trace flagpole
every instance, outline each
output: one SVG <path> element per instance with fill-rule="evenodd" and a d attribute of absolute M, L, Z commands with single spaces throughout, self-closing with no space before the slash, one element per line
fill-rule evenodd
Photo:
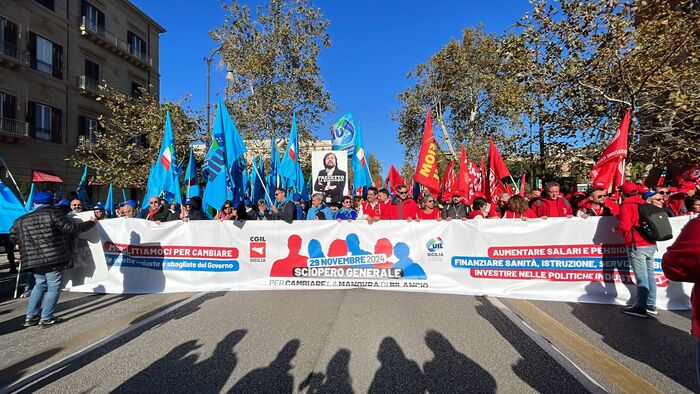
<path fill-rule="evenodd" d="M 514 180 L 514 178 L 509 173 L 509 177 L 511 181 L 514 185 L 516 188 L 516 192 L 514 193 L 519 194 L 520 190 L 520 187 L 518 186 Z"/>
<path fill-rule="evenodd" d="M 6 168 L 8 176 L 9 176 L 16 188 L 24 204 L 26 204 L 26 201 L 12 174 L 3 157 L 1 156 L 0 155 L 0 160 L 2 160 L 3 166 Z"/>
<path fill-rule="evenodd" d="M 265 183 L 262 179 L 260 173 L 259 175 L 258 169 L 253 166 L 253 167 L 258 178 L 261 182 L 262 185 L 265 192 L 265 194 L 269 199 L 269 194 L 268 190 L 265 185 Z"/>

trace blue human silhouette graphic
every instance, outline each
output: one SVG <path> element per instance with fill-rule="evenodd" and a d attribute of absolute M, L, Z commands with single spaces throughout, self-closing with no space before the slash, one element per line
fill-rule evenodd
<path fill-rule="evenodd" d="M 394 264 L 394 268 L 399 268 L 403 270 L 403 279 L 427 279 L 426 275 L 422 267 L 410 258 L 410 248 L 406 243 L 400 242 L 394 246 L 394 254 L 399 260 Z"/>

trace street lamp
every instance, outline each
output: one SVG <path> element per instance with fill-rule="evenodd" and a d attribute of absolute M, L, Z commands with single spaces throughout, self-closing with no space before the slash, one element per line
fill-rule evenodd
<path fill-rule="evenodd" d="M 207 65 L 206 86 L 206 100 L 207 122 L 207 134 L 211 134 L 211 120 L 210 118 L 211 114 L 210 107 L 211 109 L 210 100 L 210 72 L 211 64 L 213 60 L 215 55 L 220 53 L 223 48 L 224 47 L 220 47 L 212 51 L 212 52 L 208 57 L 204 57 L 204 61 L 205 61 Z M 225 79 L 226 79 L 227 83 L 232 83 L 235 78 L 233 72 L 228 65 L 228 68 Z"/>

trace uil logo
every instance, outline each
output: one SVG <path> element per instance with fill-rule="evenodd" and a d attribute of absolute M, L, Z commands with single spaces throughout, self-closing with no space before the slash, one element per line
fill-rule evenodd
<path fill-rule="evenodd" d="M 427 242 L 426 246 L 429 252 L 434 253 L 436 253 L 443 249 L 443 241 L 440 237 L 436 237 L 431 239 Z"/>

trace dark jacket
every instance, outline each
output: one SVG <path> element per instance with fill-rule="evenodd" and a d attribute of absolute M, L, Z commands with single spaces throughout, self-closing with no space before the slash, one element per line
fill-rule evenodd
<path fill-rule="evenodd" d="M 278 209 L 277 213 L 272 213 L 272 220 L 282 220 L 288 223 L 292 223 L 294 219 L 296 212 L 295 204 L 291 201 L 285 200 L 277 207 Z"/>
<path fill-rule="evenodd" d="M 192 208 L 190 211 L 188 217 L 189 220 L 211 220 L 211 218 L 201 210 Z"/>
<path fill-rule="evenodd" d="M 62 265 L 67 265 L 71 256 L 70 246 L 67 241 L 67 236 L 87 231 L 94 227 L 95 222 L 91 221 L 77 223 L 68 218 L 62 209 L 53 207 L 41 208 L 22 216 L 15 221 L 11 230 L 11 237 L 15 243 L 20 244 L 20 255 L 22 262 L 22 269 L 29 269 Z"/>
<path fill-rule="evenodd" d="M 142 209 L 140 213 L 137 216 L 137 218 L 145 219 L 147 220 L 164 222 L 168 221 L 169 216 L 170 212 L 165 206 L 159 205 L 158 211 L 153 215 L 149 219 L 149 209 L 147 208 Z"/>
<path fill-rule="evenodd" d="M 446 219 L 449 217 L 455 219 L 467 218 L 469 214 L 468 206 L 460 202 L 456 203 L 450 202 L 443 208 L 442 214 L 442 218 Z"/>

